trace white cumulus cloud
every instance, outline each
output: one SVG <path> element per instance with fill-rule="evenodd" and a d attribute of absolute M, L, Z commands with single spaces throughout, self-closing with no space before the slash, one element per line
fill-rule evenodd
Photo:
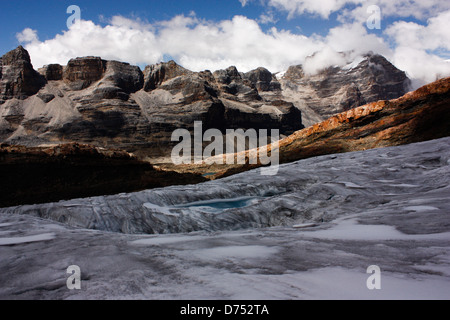
<path fill-rule="evenodd" d="M 290 65 L 303 62 L 304 58 L 321 49 L 323 45 L 320 41 L 290 32 L 273 28 L 268 32 L 263 32 L 257 21 L 236 15 L 233 19 L 214 22 L 199 19 L 194 16 L 185 16 L 181 15 L 166 21 L 161 21 L 151 24 L 135 21 L 119 16 L 113 17 L 107 26 L 101 26 L 89 21 L 82 21 L 52 39 L 44 41 L 27 41 L 31 38 L 17 37 L 31 54 L 35 68 L 51 63 L 66 64 L 69 59 L 81 56 L 100 56 L 105 59 L 125 61 L 138 65 L 159 63 L 165 57 L 170 56 L 185 67 L 195 71 L 208 69 L 214 70 L 234 65 L 240 70 L 246 71 L 263 66 L 275 72 L 285 69 Z"/>
<path fill-rule="evenodd" d="M 450 10 L 443 12 L 434 17 L 429 19 L 427 25 L 423 25 L 412 22 L 398 21 L 386 29 L 386 34 L 393 38 L 396 43 L 401 46 L 406 46 L 421 49 L 430 50 L 445 49 L 450 51 L 450 30 L 449 26 L 450 18 Z"/>
<path fill-rule="evenodd" d="M 17 38 L 19 42 L 26 43 L 36 42 L 39 41 L 37 34 L 37 30 L 34 30 L 30 28 L 26 28 L 21 32 L 16 34 L 16 38 Z"/>
<path fill-rule="evenodd" d="M 115 17 L 110 24 L 104 27 L 95 24 L 91 21 L 86 21 L 82 20 L 73 25 L 70 29 L 56 36 L 52 39 L 44 41 L 24 41 L 23 37 L 18 38 L 19 41 L 26 42 L 25 48 L 29 51 L 34 66 L 39 67 L 51 63 L 57 63 L 65 65 L 70 58 L 85 56 L 100 56 L 106 59 L 126 61 L 135 64 L 150 62 L 156 62 L 162 59 L 162 54 L 159 50 L 155 50 L 157 43 L 155 35 L 151 30 L 148 30 L 130 20 L 118 17 Z"/>
<path fill-rule="evenodd" d="M 119 16 L 113 17 L 103 26 L 90 21 L 81 20 L 69 29 L 48 40 L 40 41 L 36 30 L 28 28 L 17 34 L 17 38 L 29 52 L 35 69 L 51 63 L 67 64 L 68 59 L 85 56 L 99 56 L 105 59 L 123 61 L 142 66 L 157 63 L 171 58 L 187 68 L 195 71 L 224 69 L 232 65 L 244 72 L 263 66 L 273 72 L 285 71 L 290 65 L 304 64 L 307 72 L 312 73 L 329 66 L 345 64 L 341 52 L 350 52 L 350 58 L 355 58 L 370 51 L 381 54 L 420 83 L 433 81 L 438 77 L 450 76 L 449 63 L 439 56 L 438 52 L 450 53 L 450 30 L 447 26 L 450 18 L 450 10 L 438 12 L 423 24 L 401 21 L 392 24 L 379 33 L 370 32 L 363 22 L 351 19 L 329 30 L 327 34 L 306 36 L 292 31 L 278 29 L 274 27 L 264 32 L 261 26 L 264 21 L 250 19 L 243 16 L 236 16 L 229 20 L 213 21 L 198 18 L 195 14 L 175 16 L 171 19 L 151 23 Z M 325 6 L 324 14 L 348 2 L 330 0 L 329 6 Z M 428 8 L 435 0 L 427 0 Z M 310 2 L 293 0 L 296 4 Z M 306 58 L 315 54 L 313 58 Z"/>
<path fill-rule="evenodd" d="M 364 0 L 276 0 L 268 0 L 267 5 L 269 6 L 288 13 L 290 18 L 308 13 L 319 16 L 326 19 L 334 12 L 338 12 L 359 21 L 362 19 L 367 19 L 367 6 L 376 5 L 380 7 L 384 16 L 413 17 L 420 19 L 425 19 L 433 16 L 444 10 L 450 9 L 450 1 L 434 0 L 372 0 L 370 1 Z"/>
<path fill-rule="evenodd" d="M 400 68 L 404 68 L 412 79 L 418 79 L 417 85 L 430 82 L 446 76 L 450 76 L 450 64 L 444 59 L 438 56 L 435 52 L 445 52 L 450 54 L 450 29 L 447 24 L 450 20 L 450 10 L 443 12 L 428 20 L 427 25 L 423 25 L 412 22 L 399 21 L 390 26 L 385 32 L 395 44 L 395 52 L 393 58 L 394 63 Z"/>
<path fill-rule="evenodd" d="M 330 14 L 341 9 L 346 3 L 362 2 L 358 0 L 324 0 L 320 1 L 314 0 L 269 0 L 268 5 L 281 10 L 289 12 L 289 17 L 292 18 L 297 15 L 301 15 L 305 13 L 313 14 L 321 16 L 323 18 L 328 18 Z"/>

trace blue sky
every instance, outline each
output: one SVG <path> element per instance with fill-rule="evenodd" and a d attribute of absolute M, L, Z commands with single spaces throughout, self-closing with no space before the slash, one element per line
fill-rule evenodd
<path fill-rule="evenodd" d="M 15 35 L 26 28 L 38 30 L 40 39 L 44 41 L 50 39 L 67 28 L 66 21 L 70 15 L 65 12 L 68 7 L 73 4 L 80 6 L 82 14 L 82 19 L 89 20 L 104 25 L 104 20 L 118 15 L 134 19 L 138 18 L 151 23 L 162 20 L 168 20 L 177 15 L 183 14 L 188 15 L 194 11 L 199 18 L 217 21 L 231 19 L 236 15 L 242 15 L 256 20 L 265 12 L 265 8 L 257 3 L 250 3 L 244 7 L 238 0 L 197 0 L 193 1 L 181 0 L 167 0 L 163 1 L 153 0 L 138 1 L 134 0 L 121 1 L 109 0 L 98 0 L 94 1 L 78 0 L 63 1 L 57 0 L 52 1 L 19 0 L 15 1 L 2 1 L 2 9 L 0 13 L 1 28 L 0 37 L 0 56 L 16 47 L 20 44 Z M 261 26 L 264 31 L 273 26 L 282 29 L 289 29 L 309 36 L 314 33 L 326 33 L 330 28 L 338 24 L 333 18 L 325 20 L 311 14 L 286 20 L 287 13 L 271 13 L 276 14 L 277 22 Z"/>
<path fill-rule="evenodd" d="M 242 72 L 263 65 L 273 72 L 282 71 L 291 64 L 309 63 L 311 72 L 328 64 L 346 64 L 339 57 L 338 52 L 353 52 L 352 59 L 370 50 L 384 55 L 413 78 L 422 79 L 425 83 L 450 73 L 450 63 L 444 61 L 450 58 L 450 2 L 446 0 L 395 0 L 228 0 L 164 1 L 146 0 L 110 1 L 62 0 L 47 1 L 20 0 L 2 2 L 0 42 L 0 56 L 21 44 L 29 51 L 35 68 L 50 63 L 66 63 L 68 59 L 78 56 L 97 55 L 104 58 L 125 61 L 141 66 L 171 59 L 193 70 L 216 69 L 235 64 Z M 82 20 L 78 29 L 67 29 L 66 22 L 70 15 L 65 12 L 70 5 L 80 6 Z M 367 10 L 370 5 L 375 5 L 380 9 L 381 29 L 369 29 L 366 22 L 371 16 Z M 316 52 L 322 52 L 315 61 L 305 59 Z"/>

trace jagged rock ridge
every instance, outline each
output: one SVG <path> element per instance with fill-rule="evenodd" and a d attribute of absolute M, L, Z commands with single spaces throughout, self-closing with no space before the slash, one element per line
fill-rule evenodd
<path fill-rule="evenodd" d="M 372 102 L 395 99 L 401 97 L 409 91 L 411 83 L 404 71 L 399 70 L 382 56 L 370 53 L 362 57 L 360 61 L 350 61 L 348 65 L 343 67 L 329 67 L 313 75 L 306 75 L 301 65 L 290 67 L 280 80 L 283 90 L 283 97 L 287 100 L 292 102 L 303 111 L 303 122 L 307 127 L 340 113 Z"/>
<path fill-rule="evenodd" d="M 0 105 L 6 100 L 16 97 L 20 99 L 24 99 L 37 93 L 45 83 L 45 79 L 34 70 L 32 66 L 30 57 L 27 51 L 21 46 L 9 52 L 0 58 L 1 71 L 0 72 Z"/>

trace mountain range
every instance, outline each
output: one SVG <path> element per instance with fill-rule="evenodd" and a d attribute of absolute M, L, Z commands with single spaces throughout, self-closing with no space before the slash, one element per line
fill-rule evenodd
<path fill-rule="evenodd" d="M 240 72 L 234 67 L 216 71 L 191 72 L 173 61 L 147 66 L 142 72 L 139 67 L 116 61 L 107 61 L 97 57 L 74 58 L 64 66 L 56 64 L 49 65 L 34 71 L 28 52 L 21 46 L 1 57 L 0 86 L 0 141 L 32 147 L 73 142 L 84 143 L 99 147 L 121 149 L 144 157 L 167 156 L 173 146 L 170 141 L 172 132 L 177 129 L 193 129 L 194 121 L 203 121 L 203 130 L 214 128 L 223 131 L 227 129 L 278 129 L 285 136 L 347 110 L 375 101 L 398 98 L 408 91 L 410 82 L 405 73 L 399 70 L 380 55 L 368 54 L 355 63 L 350 61 L 348 66 L 327 68 L 315 75 L 306 75 L 301 65 L 290 67 L 282 76 L 273 74 L 263 67 L 246 73 Z"/>

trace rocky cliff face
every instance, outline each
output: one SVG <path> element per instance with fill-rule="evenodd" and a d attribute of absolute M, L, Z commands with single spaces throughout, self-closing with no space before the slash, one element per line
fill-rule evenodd
<path fill-rule="evenodd" d="M 62 80 L 63 76 L 63 68 L 61 65 L 57 64 L 51 64 L 39 69 L 38 72 L 43 76 L 44 76 L 47 81 L 53 81 Z"/>
<path fill-rule="evenodd" d="M 0 104 L 3 104 L 7 100 L 15 98 L 22 100 L 37 93 L 45 83 L 45 79 L 37 72 L 33 68 L 29 54 L 24 48 L 20 46 L 16 49 L 5 54 L 0 60 Z"/>
<path fill-rule="evenodd" d="M 395 99 L 401 97 L 409 91 L 410 81 L 404 72 L 399 70 L 383 57 L 375 54 L 368 54 L 359 61 L 354 61 L 343 67 L 330 67 L 314 75 L 306 75 L 301 65 L 290 67 L 280 80 L 282 86 L 284 99 L 294 103 L 303 113 L 303 119 L 305 126 L 310 126 L 337 114 L 374 101 Z"/>
<path fill-rule="evenodd" d="M 106 62 L 100 58 L 96 57 L 86 57 L 84 58 L 78 58 L 70 60 L 64 70 L 63 75 L 63 80 L 69 85 L 72 90 L 81 90 L 89 87 L 92 83 L 101 79 L 103 75 L 106 68 Z"/>
<path fill-rule="evenodd" d="M 167 63 L 162 63 L 154 65 L 147 66 L 144 71 L 145 82 L 144 85 L 144 90 L 148 92 L 157 88 L 164 82 L 176 77 L 183 76 L 192 76 L 194 73 L 178 65 L 174 61 L 170 61 Z"/>

